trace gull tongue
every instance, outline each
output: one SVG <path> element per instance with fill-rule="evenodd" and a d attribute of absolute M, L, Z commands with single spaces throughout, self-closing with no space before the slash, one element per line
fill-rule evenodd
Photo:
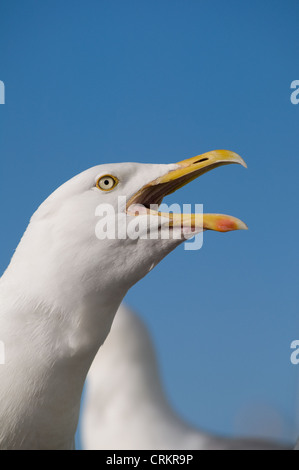
<path fill-rule="evenodd" d="M 128 214 L 136 216 L 139 215 L 146 215 L 148 214 L 148 210 L 147 209 L 144 205 L 140 204 L 132 204 L 128 207 L 127 212 Z"/>

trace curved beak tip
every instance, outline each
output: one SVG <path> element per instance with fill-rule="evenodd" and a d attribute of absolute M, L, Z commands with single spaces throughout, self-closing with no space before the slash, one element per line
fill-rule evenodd
<path fill-rule="evenodd" d="M 248 225 L 243 222 L 240 224 L 240 228 L 238 229 L 244 230 L 248 230 L 249 229 Z"/>
<path fill-rule="evenodd" d="M 242 163 L 241 161 L 240 163 L 243 167 L 247 169 L 248 167 L 245 161 L 242 159 Z"/>

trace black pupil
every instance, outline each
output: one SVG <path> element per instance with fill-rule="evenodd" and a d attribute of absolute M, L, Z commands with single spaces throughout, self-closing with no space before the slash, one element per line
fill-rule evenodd
<path fill-rule="evenodd" d="M 104 182 L 105 185 L 109 185 L 110 181 L 106 179 Z"/>

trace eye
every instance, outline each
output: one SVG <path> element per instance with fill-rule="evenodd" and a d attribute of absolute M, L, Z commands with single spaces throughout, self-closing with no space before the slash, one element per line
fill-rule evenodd
<path fill-rule="evenodd" d="M 101 177 L 100 177 L 97 182 L 96 185 L 98 188 L 104 191 L 109 191 L 113 189 L 118 183 L 118 179 L 114 176 L 110 175 L 105 175 Z"/>

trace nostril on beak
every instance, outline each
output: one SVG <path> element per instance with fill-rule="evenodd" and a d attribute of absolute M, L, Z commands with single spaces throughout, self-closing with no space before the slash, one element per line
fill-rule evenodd
<path fill-rule="evenodd" d="M 202 162 L 209 160 L 209 158 L 205 158 L 207 157 L 200 159 L 192 163 L 194 164 Z"/>

